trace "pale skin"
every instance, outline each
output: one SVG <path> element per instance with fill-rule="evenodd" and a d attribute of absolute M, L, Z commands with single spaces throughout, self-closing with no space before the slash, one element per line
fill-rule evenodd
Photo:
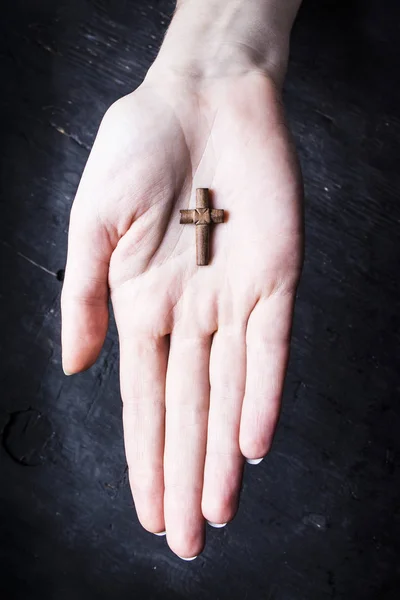
<path fill-rule="evenodd" d="M 67 266 L 62 298 L 63 369 L 70 375 L 88 368 L 97 360 L 108 327 L 108 297 L 112 300 L 120 341 L 120 375 L 126 454 L 133 497 L 139 521 L 151 533 L 165 532 L 171 550 L 186 560 L 197 556 L 204 547 L 206 521 L 223 525 L 235 516 L 245 459 L 261 459 L 269 451 L 277 422 L 288 356 L 294 299 L 302 262 L 302 185 L 297 160 L 285 122 L 279 93 L 286 67 L 289 34 L 300 0 L 287 2 L 284 9 L 270 0 L 248 0 L 243 14 L 243 0 L 182 0 L 158 57 L 139 89 L 115 103 L 104 116 L 71 211 Z M 213 227 L 210 265 L 196 267 L 194 226 L 179 225 L 179 209 L 194 207 L 197 187 L 210 187 L 213 206 L 226 210 L 225 223 Z"/>

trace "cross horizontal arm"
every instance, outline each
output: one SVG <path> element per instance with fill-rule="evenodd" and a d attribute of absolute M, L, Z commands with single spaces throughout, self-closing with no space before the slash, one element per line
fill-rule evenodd
<path fill-rule="evenodd" d="M 211 209 L 211 222 L 214 223 L 223 223 L 224 221 L 224 210 L 218 209 Z"/>
<path fill-rule="evenodd" d="M 181 217 L 180 218 L 180 224 L 193 224 L 195 221 L 195 210 L 191 209 L 184 209 L 180 210 L 180 212 Z"/>

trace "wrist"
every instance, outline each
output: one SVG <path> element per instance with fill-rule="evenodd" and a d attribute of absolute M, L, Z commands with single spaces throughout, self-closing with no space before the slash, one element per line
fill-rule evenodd
<path fill-rule="evenodd" d="M 290 30 L 302 0 L 287 0 L 283 2 L 275 0 L 178 0 L 175 14 L 157 58 L 149 72 L 149 77 L 161 72 L 193 79 L 203 79 L 233 76 L 252 71 L 260 71 L 271 77 L 277 85 L 281 85 L 285 75 L 289 49 Z"/>

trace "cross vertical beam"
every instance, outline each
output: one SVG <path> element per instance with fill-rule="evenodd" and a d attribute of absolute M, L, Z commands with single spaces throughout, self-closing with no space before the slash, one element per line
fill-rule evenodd
<path fill-rule="evenodd" d="M 210 221 L 204 218 L 195 222 L 196 226 L 196 261 L 198 266 L 203 266 L 208 265 L 209 259 Z M 209 191 L 205 188 L 200 188 L 196 190 L 196 206 L 197 214 L 201 211 L 209 209 Z M 200 214 L 205 216 L 205 212 Z"/>
<path fill-rule="evenodd" d="M 195 224 L 196 228 L 196 262 L 198 266 L 204 266 L 209 264 L 209 252 L 210 230 L 210 225 L 224 222 L 224 211 L 219 209 L 211 209 L 209 205 L 209 188 L 198 188 L 196 191 L 196 208 L 192 210 L 180 210 L 181 217 L 180 224 Z"/>

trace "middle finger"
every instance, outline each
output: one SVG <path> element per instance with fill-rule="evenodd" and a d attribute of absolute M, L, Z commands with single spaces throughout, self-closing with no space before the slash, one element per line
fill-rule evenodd
<path fill-rule="evenodd" d="M 166 382 L 166 431 L 164 464 L 165 484 L 164 511 L 168 542 L 172 550 L 181 558 L 193 558 L 200 553 L 204 545 L 204 521 L 201 510 L 201 498 L 206 444 L 209 397 L 209 362 L 211 338 L 207 336 L 184 337 L 172 332 Z"/>

